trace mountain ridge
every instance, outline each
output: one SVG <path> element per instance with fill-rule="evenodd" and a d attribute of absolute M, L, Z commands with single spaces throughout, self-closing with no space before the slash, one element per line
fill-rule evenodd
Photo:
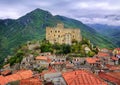
<path fill-rule="evenodd" d="M 110 25 L 112 26 L 109 25 L 97 24 L 96 24 L 88 24 L 88 26 L 89 26 L 96 30 L 98 33 L 103 34 L 103 35 L 108 37 L 113 43 L 117 45 L 117 47 L 120 47 L 120 39 L 119 41 L 120 37 L 120 26 L 114 26 Z"/>
<path fill-rule="evenodd" d="M 60 22 L 64 23 L 65 27 L 78 28 L 81 30 L 81 33 L 83 37 L 90 39 L 92 43 L 98 46 L 103 47 L 107 47 L 112 48 L 116 45 L 113 45 L 111 41 L 108 40 L 103 36 L 98 33 L 93 29 L 87 26 L 81 22 L 80 21 L 65 17 L 59 15 L 53 16 L 50 12 L 42 10 L 37 8 L 38 9 L 36 9 L 17 19 L 14 19 L 0 20 L 0 47 L 1 45 L 0 52 L 1 52 L 0 56 L 2 56 L 1 59 L 1 60 L 9 54 L 13 53 L 13 49 L 24 43 L 28 41 L 35 40 L 40 40 L 45 38 L 45 28 L 48 26 L 52 27 L 56 26 L 56 24 Z M 2 51 L 9 52 L 7 53 L 2 53 Z"/>

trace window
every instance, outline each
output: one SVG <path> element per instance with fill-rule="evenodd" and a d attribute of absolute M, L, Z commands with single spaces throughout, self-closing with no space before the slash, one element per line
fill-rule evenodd
<path fill-rule="evenodd" d="M 51 32 L 52 34 L 52 29 Z"/>
<path fill-rule="evenodd" d="M 60 37 L 60 35 L 57 36 Z"/>
<path fill-rule="evenodd" d="M 57 31 L 54 32 L 57 33 Z"/>

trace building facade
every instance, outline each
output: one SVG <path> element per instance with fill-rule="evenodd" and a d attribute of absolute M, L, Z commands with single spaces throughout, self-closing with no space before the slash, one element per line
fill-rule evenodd
<path fill-rule="evenodd" d="M 82 40 L 82 35 L 81 37 L 80 29 L 66 28 L 64 28 L 64 25 L 60 23 L 58 24 L 56 25 L 58 26 L 51 28 L 53 27 L 47 27 L 46 30 L 46 41 L 47 39 L 50 43 L 54 44 L 55 43 L 63 44 L 67 44 L 71 45 L 72 41 L 75 40 L 79 42 Z"/>

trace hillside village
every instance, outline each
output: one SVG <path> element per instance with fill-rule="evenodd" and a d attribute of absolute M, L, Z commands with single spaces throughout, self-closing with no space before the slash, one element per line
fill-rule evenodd
<path fill-rule="evenodd" d="M 11 55 L 6 58 L 5 58 L 3 67 L 0 70 L 0 85 L 120 85 L 120 48 L 116 48 L 112 50 L 105 48 L 100 48 L 96 46 L 95 46 L 88 40 L 82 37 L 80 33 L 80 30 L 76 32 L 73 29 L 71 33 L 67 28 L 64 28 L 64 26 L 58 23 L 58 27 L 52 28 L 52 35 L 51 37 L 49 33 L 50 32 L 46 33 L 47 40 L 33 42 L 29 41 L 24 45 L 19 47 L 16 51 L 16 55 Z M 60 34 L 59 32 L 64 29 L 67 29 L 66 33 Z M 57 29 L 60 28 L 60 30 Z"/>

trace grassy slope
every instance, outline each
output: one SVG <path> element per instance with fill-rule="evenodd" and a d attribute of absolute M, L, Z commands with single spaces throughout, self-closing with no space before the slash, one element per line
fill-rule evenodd
<path fill-rule="evenodd" d="M 111 26 L 99 24 L 90 24 L 92 25 L 88 25 L 93 28 L 98 32 L 103 35 L 108 36 L 106 37 L 110 38 L 111 41 L 116 45 L 118 46 L 116 47 L 120 47 L 120 26 Z"/>

